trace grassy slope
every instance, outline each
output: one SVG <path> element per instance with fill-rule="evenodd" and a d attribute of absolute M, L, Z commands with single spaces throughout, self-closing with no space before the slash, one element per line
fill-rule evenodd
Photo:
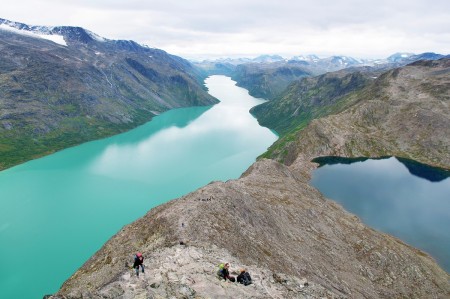
<path fill-rule="evenodd" d="M 263 156 L 281 161 L 289 165 L 302 154 L 307 159 L 323 155 L 329 155 L 347 157 L 366 157 L 397 156 L 412 159 L 427 164 L 444 168 L 450 168 L 449 143 L 450 113 L 448 104 L 450 85 L 449 79 L 450 59 L 436 61 L 418 62 L 408 66 L 386 72 L 371 84 L 363 89 L 351 93 L 328 106 L 320 108 L 318 114 L 325 116 L 317 119 L 302 118 L 299 125 L 282 136 Z"/>
<path fill-rule="evenodd" d="M 201 82 L 201 74 L 186 61 L 156 49 L 139 48 L 129 51 L 114 44 L 99 43 L 89 44 L 74 44 L 67 47 L 62 47 L 48 41 L 36 39 L 1 32 L 0 49 L 3 53 L 0 57 L 0 170 L 37 158 L 80 143 L 113 135 L 133 128 L 151 119 L 154 115 L 176 107 L 181 107 L 212 104 L 217 101 L 209 95 Z"/>

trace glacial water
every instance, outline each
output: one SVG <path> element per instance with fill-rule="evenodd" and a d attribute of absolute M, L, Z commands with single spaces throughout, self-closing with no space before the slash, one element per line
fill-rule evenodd
<path fill-rule="evenodd" d="M 264 101 L 249 96 L 246 90 L 236 86 L 232 79 L 222 76 L 213 76 L 205 80 L 209 93 L 219 99 L 220 103 L 213 106 L 175 109 L 156 117 L 150 122 L 129 132 L 105 139 L 86 143 L 0 172 L 0 298 L 39 298 L 57 291 L 62 283 L 114 234 L 122 227 L 143 215 L 151 208 L 172 199 L 188 193 L 212 181 L 238 178 L 277 137 L 272 131 L 259 125 L 254 117 L 249 114 L 248 109 Z"/>
<path fill-rule="evenodd" d="M 398 159 L 393 157 L 388 159 L 359 161 L 329 157 L 316 162 L 323 164 L 332 163 L 321 167 L 314 171 L 311 183 L 327 197 L 339 203 L 347 210 L 360 217 L 363 222 L 376 229 L 390 234 L 417 248 L 421 249 L 431 255 L 449 274 L 450 272 L 450 172 L 429 167 L 410 160 Z"/>

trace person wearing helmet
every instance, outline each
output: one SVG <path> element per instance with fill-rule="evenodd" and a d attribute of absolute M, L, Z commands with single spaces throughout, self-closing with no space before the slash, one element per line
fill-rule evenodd
<path fill-rule="evenodd" d="M 139 265 L 140 267 L 141 265 L 142 273 L 144 273 L 144 266 L 143 262 L 144 258 L 142 254 L 143 253 L 138 253 L 135 255 L 133 267 L 135 269 L 136 273 L 136 274 L 139 278 Z"/>

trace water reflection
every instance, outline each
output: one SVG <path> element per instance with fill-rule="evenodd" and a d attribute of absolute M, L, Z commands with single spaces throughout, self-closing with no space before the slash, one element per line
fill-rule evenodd
<path fill-rule="evenodd" d="M 226 77 L 218 76 L 206 82 L 211 94 L 221 101 L 185 126 L 169 126 L 150 135 L 136 143 L 119 142 L 109 145 L 91 164 L 91 171 L 96 174 L 121 179 L 147 182 L 153 185 L 175 183 L 174 179 L 193 180 L 198 180 L 214 171 L 220 171 L 219 167 L 223 167 L 230 162 L 244 167 L 235 174 L 239 175 L 248 165 L 248 158 L 262 152 L 277 138 L 271 131 L 258 125 L 256 119 L 249 114 L 249 109 L 255 105 L 264 102 L 248 95 L 247 90 L 235 87 L 233 81 Z M 176 118 L 185 113 L 184 109 L 171 111 L 165 117 L 170 116 Z"/>
<path fill-rule="evenodd" d="M 342 164 L 326 165 L 314 171 L 311 183 L 316 187 L 326 196 L 342 204 L 346 209 L 359 216 L 365 223 L 374 228 L 394 235 L 414 246 L 423 249 L 433 256 L 443 268 L 450 272 L 450 197 L 450 178 L 434 182 L 411 174 L 407 167 L 395 158 L 379 160 L 370 160 L 348 164 Z"/>
<path fill-rule="evenodd" d="M 428 180 L 432 182 L 438 182 L 450 177 L 450 170 L 445 169 L 431 166 L 414 161 L 409 159 L 396 157 L 396 159 L 406 167 L 411 174 Z M 365 157 L 352 158 L 329 156 L 331 157 L 319 157 L 312 160 L 312 161 L 317 163 L 321 166 L 325 165 L 344 164 L 352 164 L 356 162 L 364 162 L 370 159 Z M 382 160 L 390 157 L 382 157 L 375 159 L 370 160 Z"/>
<path fill-rule="evenodd" d="M 150 122 L 129 132 L 105 139 L 87 143 L 0 172 L 0 298 L 42 298 L 44 294 L 55 292 L 65 280 L 111 236 L 124 225 L 141 216 L 154 206 L 192 191 L 214 180 L 226 180 L 239 177 L 261 153 L 276 140 L 277 136 L 266 128 L 260 127 L 256 120 L 248 112 L 250 107 L 263 102 L 249 96 L 246 90 L 236 87 L 232 79 L 221 76 L 212 76 L 206 83 L 212 95 L 222 101 L 213 107 L 194 107 L 173 110 L 156 117 Z M 18 266 L 15 257 L 26 257 L 26 269 Z M 21 288 L 25 280 L 28 287 Z"/>

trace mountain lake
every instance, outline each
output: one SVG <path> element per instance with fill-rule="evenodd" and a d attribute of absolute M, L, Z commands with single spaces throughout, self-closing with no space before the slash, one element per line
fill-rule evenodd
<path fill-rule="evenodd" d="M 313 160 L 324 165 L 313 172 L 311 183 L 327 197 L 339 203 L 347 210 L 358 216 L 365 224 L 377 230 L 393 235 L 407 243 L 428 253 L 438 262 L 443 269 L 450 273 L 450 171 L 434 168 L 409 160 L 392 157 L 387 159 L 350 159 L 330 157 L 325 157 Z"/>
<path fill-rule="evenodd" d="M 224 76 L 210 76 L 205 82 L 210 94 L 220 100 L 219 104 L 212 106 L 174 109 L 155 117 L 148 123 L 128 132 L 105 139 L 89 142 L 0 172 L 0 298 L 39 298 L 57 291 L 63 282 L 72 274 L 113 235 L 125 225 L 142 216 L 153 207 L 188 193 L 212 181 L 236 179 L 277 139 L 277 135 L 269 129 L 259 126 L 258 122 L 249 112 L 250 108 L 265 101 L 248 95 L 247 90 L 236 86 L 234 81 Z M 134 256 L 130 251 L 130 262 Z"/>

